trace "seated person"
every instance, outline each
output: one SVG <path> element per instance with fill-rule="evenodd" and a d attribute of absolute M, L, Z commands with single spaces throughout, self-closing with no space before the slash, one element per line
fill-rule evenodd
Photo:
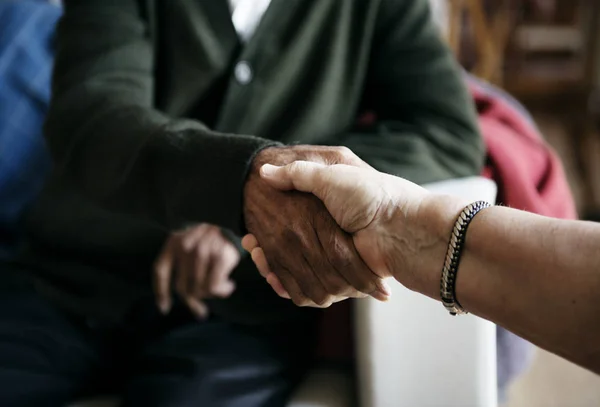
<path fill-rule="evenodd" d="M 292 198 L 268 186 L 257 174 L 262 163 L 284 164 L 297 160 L 368 165 L 334 145 L 347 145 L 372 167 L 420 183 L 480 173 L 484 153 L 472 106 L 457 65 L 431 21 L 427 3 L 419 0 L 290 2 L 286 0 L 254 1 L 66 0 L 58 32 L 53 91 L 45 132 L 56 166 L 43 191 L 26 216 L 27 245 L 15 261 L 0 265 L 4 279 L 0 294 L 0 406 L 61 405 L 80 397 L 109 392 L 121 394 L 124 406 L 282 406 L 309 365 L 316 313 L 276 297 L 248 259 L 231 250 L 239 235 L 250 230 L 268 253 L 278 253 L 272 266 L 303 282 L 289 290 L 296 304 L 326 304 L 337 295 L 387 297 L 383 281 L 363 265 L 350 237 L 338 226 L 317 198 L 306 196 Z M 356 118 L 365 111 L 376 113 L 376 123 L 355 126 Z"/>

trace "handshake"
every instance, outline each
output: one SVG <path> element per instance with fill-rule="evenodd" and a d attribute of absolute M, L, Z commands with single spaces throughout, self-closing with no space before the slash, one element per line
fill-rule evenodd
<path fill-rule="evenodd" d="M 398 252 L 415 253 L 418 249 L 414 244 L 423 244 L 422 239 L 412 240 L 398 239 L 398 230 L 407 229 L 407 219 L 416 219 L 422 200 L 428 193 L 421 187 L 396 177 L 378 172 L 363 161 L 348 149 L 342 147 L 295 146 L 263 150 L 254 160 L 244 192 L 244 217 L 249 234 L 243 240 L 242 245 L 250 253 L 259 271 L 280 297 L 291 299 L 297 306 L 329 307 L 332 303 L 348 298 L 360 298 L 368 296 L 384 301 L 392 294 L 383 279 L 396 276 L 395 271 L 412 268 L 405 257 L 398 256 Z"/>
<path fill-rule="evenodd" d="M 424 189 L 403 179 L 376 171 L 345 147 L 305 146 L 271 147 L 260 151 L 253 161 L 244 189 L 244 220 L 249 233 L 242 241 L 243 247 L 249 252 L 259 271 L 279 296 L 290 299 L 298 306 L 326 307 L 344 299 L 370 296 L 385 302 L 391 293 L 384 279 L 394 277 L 410 288 L 418 283 L 419 276 L 413 272 L 427 248 L 437 245 L 429 234 L 423 234 L 419 219 L 425 212 L 422 207 L 428 195 Z M 155 287 L 159 308 L 166 313 L 170 306 L 170 282 L 174 265 L 178 265 L 175 288 L 190 309 L 200 317 L 205 316 L 208 311 L 200 299 L 229 296 L 235 288 L 228 276 L 239 262 L 239 254 L 217 227 L 204 224 L 171 236 L 155 266 Z"/>

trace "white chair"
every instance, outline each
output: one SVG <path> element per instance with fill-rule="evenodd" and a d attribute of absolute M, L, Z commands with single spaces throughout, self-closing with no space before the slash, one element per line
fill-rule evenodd
<path fill-rule="evenodd" d="M 393 297 L 388 303 L 381 303 L 371 299 L 355 301 L 355 330 L 357 350 L 357 383 L 355 387 L 354 372 L 319 368 L 311 372 L 289 403 L 287 407 L 351 407 L 357 404 L 355 399 L 358 392 L 361 407 L 497 407 L 496 356 L 496 329 L 493 324 L 471 315 L 456 317 L 450 316 L 438 302 L 410 291 L 396 283 L 392 283 Z M 426 185 L 434 193 L 458 195 L 470 200 L 485 200 L 495 203 L 496 187 L 492 181 L 479 177 L 474 177 Z M 119 401 L 115 399 L 103 399 L 75 404 L 70 407 L 117 407 Z"/>
<path fill-rule="evenodd" d="M 358 382 L 361 403 L 362 407 L 497 407 L 496 352 L 496 326 L 473 315 L 451 317 L 439 302 L 411 291 L 394 282 L 390 282 L 394 294 L 388 304 L 368 299 L 355 302 L 355 333 L 357 338 Z M 425 186 L 434 193 L 457 195 L 472 201 L 481 200 L 496 202 L 496 185 L 487 179 L 477 177 L 465 179 L 447 181 Z"/>

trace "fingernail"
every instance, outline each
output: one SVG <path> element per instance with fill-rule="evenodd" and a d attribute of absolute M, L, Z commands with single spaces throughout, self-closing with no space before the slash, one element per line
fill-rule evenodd
<path fill-rule="evenodd" d="M 261 175 L 264 176 L 268 177 L 273 175 L 276 173 L 275 172 L 279 167 L 269 164 L 264 164 L 261 168 Z"/>

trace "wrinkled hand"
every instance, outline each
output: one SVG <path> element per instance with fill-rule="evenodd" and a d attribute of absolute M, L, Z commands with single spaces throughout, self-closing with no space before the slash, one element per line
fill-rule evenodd
<path fill-rule="evenodd" d="M 390 291 L 380 277 L 369 270 L 356 250 L 351 236 L 340 228 L 320 200 L 311 195 L 277 190 L 260 176 L 259 171 L 264 163 L 284 165 L 297 160 L 307 160 L 324 164 L 343 163 L 367 169 L 371 168 L 345 147 L 294 146 L 286 147 L 268 148 L 260 152 L 254 160 L 244 191 L 244 216 L 247 228 L 260 242 L 261 248 L 268 258 L 270 269 L 278 279 L 296 305 L 303 306 L 314 305 L 326 307 L 339 298 L 372 296 L 381 300 L 387 299 Z"/>
<path fill-rule="evenodd" d="M 312 193 L 322 201 L 335 220 L 345 232 L 351 235 L 354 245 L 369 269 L 382 278 L 393 277 L 395 269 L 410 270 L 414 269 L 410 263 L 411 253 L 416 253 L 424 243 L 418 235 L 412 232 L 410 221 L 416 217 L 421 203 L 429 193 L 421 187 L 402 179 L 370 169 L 344 165 L 326 165 L 299 161 L 282 167 L 267 165 L 263 166 L 260 174 L 263 180 L 273 187 L 283 191 L 294 190 Z M 279 295 L 289 299 L 289 293 L 276 274 L 272 272 L 271 260 L 267 251 L 263 251 L 261 237 L 249 235 L 243 239 L 243 247 L 252 253 L 252 258 L 260 272 Z M 406 256 L 397 256 L 401 252 Z"/>
<path fill-rule="evenodd" d="M 207 224 L 201 224 L 181 232 L 173 233 L 168 239 L 155 263 L 153 283 L 157 304 L 162 313 L 166 314 L 170 311 L 172 304 L 172 293 L 171 289 L 174 281 L 175 291 L 198 318 L 206 318 L 209 310 L 202 300 L 210 298 L 225 298 L 231 295 L 235 288 L 234 282 L 229 279 L 230 274 L 240 261 L 240 254 L 234 244 L 224 237 L 218 227 Z"/>

